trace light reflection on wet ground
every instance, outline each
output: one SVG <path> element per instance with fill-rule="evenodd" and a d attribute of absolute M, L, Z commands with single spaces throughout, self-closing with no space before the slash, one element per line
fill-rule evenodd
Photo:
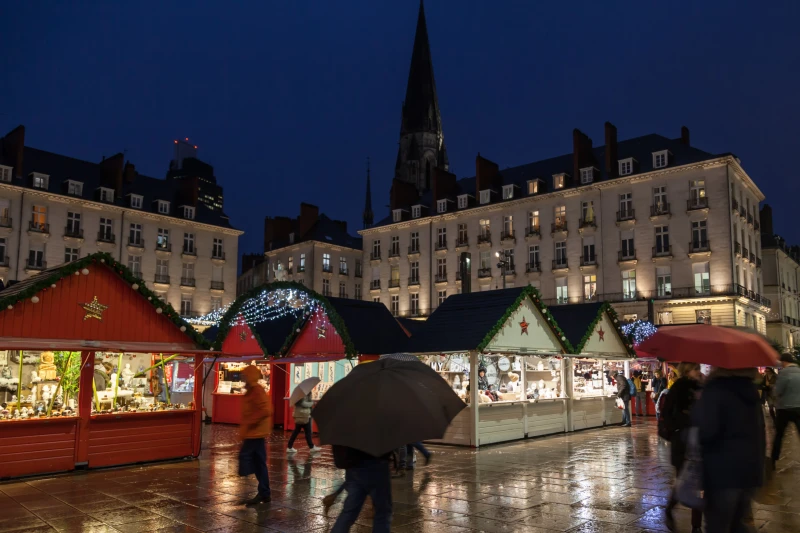
<path fill-rule="evenodd" d="M 654 421 L 650 418 L 631 429 L 606 428 L 488 447 L 479 451 L 449 447 L 431 447 L 436 453 L 431 464 L 393 482 L 394 514 L 392 531 L 442 533 L 480 531 L 491 533 L 520 532 L 630 533 L 649 531 L 667 531 L 662 519 L 672 477 L 667 446 L 657 439 Z M 0 484 L 0 532 L 197 532 L 294 532 L 325 531 L 331 527 L 342 503 L 332 507 L 329 517 L 324 516 L 321 498 L 340 484 L 344 474 L 334 467 L 329 448 L 312 458 L 299 440 L 299 454 L 286 456 L 284 433 L 277 433 L 270 439 L 269 460 L 273 502 L 247 508 L 238 502 L 254 495 L 255 479 L 236 476 L 238 443 L 235 428 L 227 426 L 206 426 L 201 460 L 85 472 Z M 800 532 L 800 448 L 796 434 L 789 432 L 770 505 L 756 505 L 755 520 L 760 533 Z M 678 533 L 690 531 L 688 510 L 677 509 Z M 367 509 L 352 531 L 360 533 L 372 530 Z"/>

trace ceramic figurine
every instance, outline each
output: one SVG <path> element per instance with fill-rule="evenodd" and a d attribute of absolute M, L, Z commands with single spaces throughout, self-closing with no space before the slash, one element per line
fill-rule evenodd
<path fill-rule="evenodd" d="M 130 366 L 130 363 L 126 363 L 124 368 L 121 373 L 122 379 L 123 384 L 125 388 L 130 388 L 134 373 Z"/>
<path fill-rule="evenodd" d="M 17 402 L 18 400 L 17 396 L 16 395 L 12 395 L 11 402 L 12 404 Z"/>
<path fill-rule="evenodd" d="M 39 375 L 37 371 L 36 372 L 35 370 L 31 372 L 31 381 L 32 383 L 36 383 L 42 381 L 42 379 Z"/>
<path fill-rule="evenodd" d="M 42 386 L 42 390 L 41 392 L 42 398 L 45 402 L 49 402 L 52 396 L 53 390 L 53 389 L 50 385 L 46 384 Z"/>

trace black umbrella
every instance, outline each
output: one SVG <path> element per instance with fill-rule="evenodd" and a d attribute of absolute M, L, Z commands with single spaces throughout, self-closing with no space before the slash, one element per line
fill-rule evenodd
<path fill-rule="evenodd" d="M 464 402 L 458 397 L 443 378 L 428 366 L 417 362 L 399 361 L 390 357 L 376 361 L 359 365 L 346 377 L 330 388 L 319 402 L 312 415 L 317 422 L 321 442 L 325 444 L 342 445 L 360 450 L 374 456 L 380 456 L 406 444 L 425 440 L 442 438 L 451 421 L 465 406 Z"/>

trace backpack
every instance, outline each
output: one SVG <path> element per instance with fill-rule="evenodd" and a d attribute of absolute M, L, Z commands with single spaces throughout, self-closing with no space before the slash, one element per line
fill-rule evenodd
<path fill-rule="evenodd" d="M 631 396 L 631 397 L 635 398 L 637 394 L 636 386 L 631 378 L 627 378 L 627 380 L 629 388 L 629 392 Z"/>
<path fill-rule="evenodd" d="M 669 389 L 664 389 L 657 399 L 657 408 L 656 410 L 658 414 L 657 429 L 658 436 L 668 441 L 671 439 L 672 433 L 670 426 L 670 416 L 665 411 L 667 396 Z"/>

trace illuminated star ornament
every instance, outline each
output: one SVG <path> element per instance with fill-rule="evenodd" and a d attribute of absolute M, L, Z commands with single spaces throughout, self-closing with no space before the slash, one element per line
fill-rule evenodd
<path fill-rule="evenodd" d="M 102 321 L 103 313 L 108 307 L 108 306 L 99 303 L 96 295 L 91 302 L 82 304 L 81 305 L 85 312 L 84 320 L 92 318 Z"/>
<path fill-rule="evenodd" d="M 603 330 L 601 325 L 597 331 L 599 338 L 600 341 L 604 341 L 604 336 L 606 332 L 604 331 Z"/>
<path fill-rule="evenodd" d="M 521 334 L 525 334 L 528 335 L 528 331 L 529 323 L 527 323 L 524 316 L 523 316 L 522 320 L 519 324 L 521 328 Z"/>
<path fill-rule="evenodd" d="M 318 336 L 318 339 L 325 338 L 326 338 L 327 329 L 324 325 L 320 325 L 316 327 L 316 328 Z"/>

